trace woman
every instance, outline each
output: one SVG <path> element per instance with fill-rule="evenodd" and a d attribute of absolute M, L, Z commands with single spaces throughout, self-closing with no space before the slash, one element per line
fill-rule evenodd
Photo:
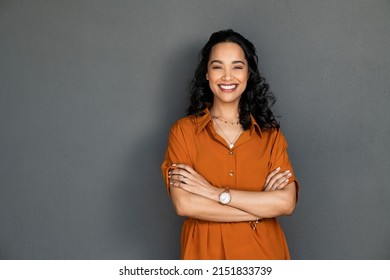
<path fill-rule="evenodd" d="M 241 35 L 231 30 L 225 30 L 212 34 L 202 51 L 199 64 L 190 88 L 191 102 L 188 111 L 188 116 L 177 121 L 171 128 L 168 147 L 162 169 L 170 197 L 178 215 L 188 217 L 183 225 L 181 241 L 181 259 L 291 259 L 283 232 L 275 217 L 293 214 L 297 199 L 298 187 L 287 153 L 287 143 L 270 108 L 274 99 L 264 78 L 260 76 L 257 63 L 258 60 L 254 45 Z"/>

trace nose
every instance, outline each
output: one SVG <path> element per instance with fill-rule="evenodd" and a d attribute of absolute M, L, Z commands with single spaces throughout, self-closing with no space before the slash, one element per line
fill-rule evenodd
<path fill-rule="evenodd" d="M 232 77 L 230 71 L 226 70 L 225 69 L 224 74 L 222 77 L 222 80 L 227 81 L 233 80 L 232 79 Z"/>

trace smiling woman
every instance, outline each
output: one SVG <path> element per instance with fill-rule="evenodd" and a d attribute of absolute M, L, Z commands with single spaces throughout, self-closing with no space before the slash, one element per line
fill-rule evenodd
<path fill-rule="evenodd" d="M 182 229 L 181 246 L 181 259 L 289 259 L 290 255 L 284 235 L 276 217 L 284 215 L 291 215 L 295 208 L 299 186 L 294 175 L 287 153 L 287 143 L 271 110 L 274 99 L 264 78 L 260 75 L 257 64 L 258 60 L 254 45 L 240 34 L 229 29 L 212 34 L 202 51 L 200 61 L 190 88 L 191 96 L 191 103 L 188 109 L 188 116 L 177 121 L 171 128 L 168 147 L 162 169 L 168 191 L 178 215 L 187 217 Z"/>
<path fill-rule="evenodd" d="M 208 69 L 206 74 L 206 78 L 209 82 L 210 89 L 214 94 L 214 107 L 219 107 L 215 104 L 220 102 L 227 103 L 231 103 L 230 106 L 233 113 L 237 114 L 237 116 L 232 116 L 233 119 L 238 119 L 238 113 L 236 109 L 238 105 L 240 98 L 246 87 L 248 78 L 249 76 L 247 63 L 244 52 L 239 45 L 229 42 L 216 44 L 212 49 L 210 57 L 210 61 L 208 64 Z M 220 112 L 217 115 L 225 112 Z"/>

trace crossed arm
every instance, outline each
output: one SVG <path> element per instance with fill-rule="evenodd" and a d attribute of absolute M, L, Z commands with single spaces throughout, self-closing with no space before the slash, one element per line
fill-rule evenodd
<path fill-rule="evenodd" d="M 287 170 L 282 172 L 277 168 L 268 175 L 264 186 L 263 191 L 248 191 L 230 190 L 232 199 L 228 205 L 222 205 L 218 203 L 219 199 L 219 195 L 223 190 L 212 185 L 200 174 L 188 165 L 178 163 L 171 166 L 168 176 L 172 201 L 178 215 L 216 222 L 234 222 L 251 221 L 263 218 L 268 218 L 292 214 L 296 204 L 296 189 L 295 182 L 290 182 L 291 173 Z"/>

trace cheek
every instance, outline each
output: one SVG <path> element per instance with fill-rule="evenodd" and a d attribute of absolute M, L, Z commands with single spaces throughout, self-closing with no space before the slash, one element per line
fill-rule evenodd
<path fill-rule="evenodd" d="M 242 78 L 242 80 L 248 81 L 249 79 L 249 73 L 243 73 Z"/>
<path fill-rule="evenodd" d="M 245 90 L 246 89 L 248 84 L 248 79 L 250 78 L 244 77 L 243 78 L 241 85 L 244 89 Z"/>
<path fill-rule="evenodd" d="M 214 94 L 218 88 L 217 84 L 216 86 L 215 83 L 209 82 L 209 87 Z"/>
<path fill-rule="evenodd" d="M 212 72 L 211 73 L 207 73 L 206 75 L 206 79 L 211 82 L 217 80 L 219 77 L 218 73 Z"/>

